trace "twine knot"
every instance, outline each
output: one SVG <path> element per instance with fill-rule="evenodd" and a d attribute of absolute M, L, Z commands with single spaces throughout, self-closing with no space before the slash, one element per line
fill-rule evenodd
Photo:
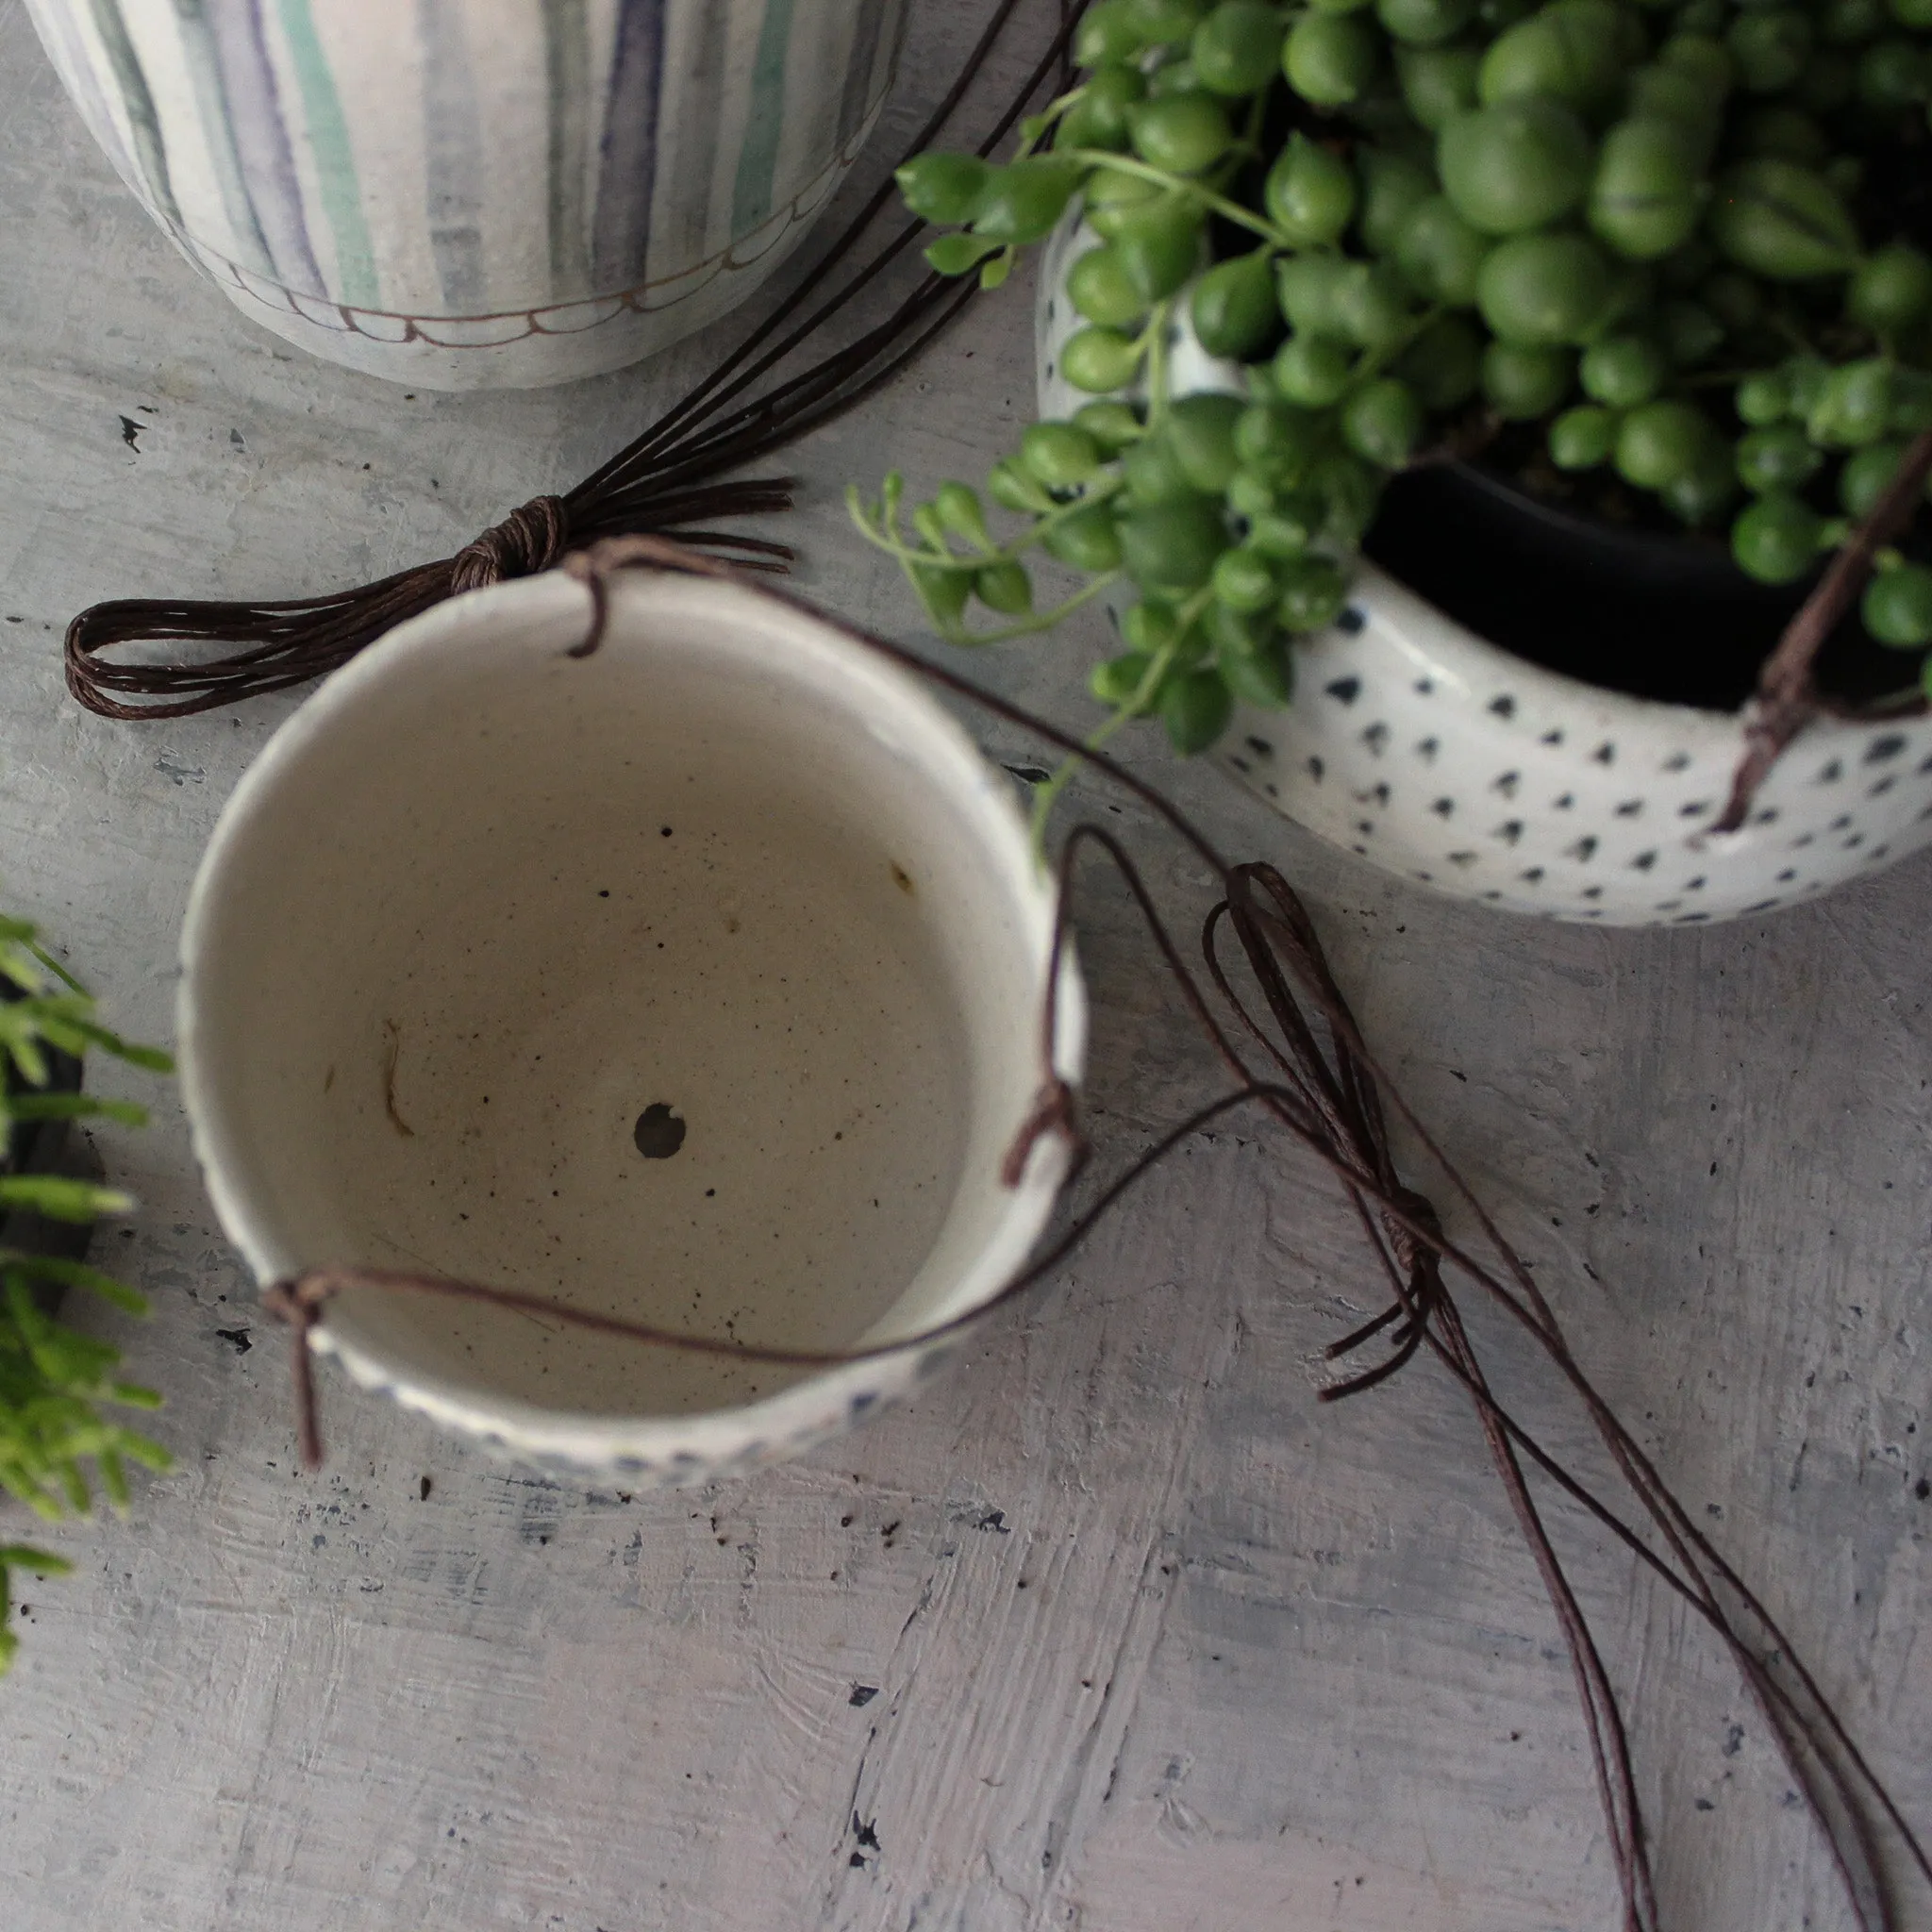
<path fill-rule="evenodd" d="M 450 585 L 453 594 L 485 587 L 508 578 L 538 574 L 551 567 L 564 551 L 569 538 L 568 521 L 561 498 L 542 494 L 521 506 L 464 547 L 453 559 Z"/>
<path fill-rule="evenodd" d="M 1002 1185 L 1011 1190 L 1023 1181 L 1026 1165 L 1035 1145 L 1047 1134 L 1057 1134 L 1067 1143 L 1070 1165 L 1061 1184 L 1069 1184 L 1084 1165 L 1089 1149 L 1077 1124 L 1076 1097 L 1071 1085 L 1057 1074 L 1051 1073 L 1035 1097 L 1034 1106 L 1004 1157 L 1001 1173 Z"/>
<path fill-rule="evenodd" d="M 1409 1227 L 1391 1224 L 1391 1236 L 1398 1259 L 1406 1270 L 1413 1275 L 1419 1260 L 1431 1261 L 1443 1237 L 1443 1229 L 1435 1206 L 1428 1198 L 1410 1189 L 1398 1185 L 1390 1191 L 1389 1203 L 1425 1238 L 1419 1240 Z"/>

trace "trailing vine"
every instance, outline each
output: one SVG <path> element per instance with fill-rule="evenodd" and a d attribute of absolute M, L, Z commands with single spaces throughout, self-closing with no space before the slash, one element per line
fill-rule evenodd
<path fill-rule="evenodd" d="M 1118 607 L 1124 649 L 1091 676 L 1111 730 L 1152 712 L 1184 754 L 1213 743 L 1240 702 L 1278 708 L 1291 695 L 1293 642 L 1341 613 L 1350 564 L 1391 475 L 1432 454 L 1477 447 L 1505 424 L 1534 424 L 1555 471 L 1615 480 L 1680 527 L 1723 529 L 1740 572 L 1766 584 L 1800 583 L 1870 517 L 1932 418 L 1932 259 L 1920 245 L 1932 81 L 1932 0 L 1100 0 L 1073 43 L 1080 82 L 1025 123 L 1010 161 L 932 151 L 898 170 L 907 207 L 948 232 L 925 251 L 935 270 L 997 287 L 1023 250 L 1076 216 L 1091 241 L 1068 268 L 1064 294 L 1084 324 L 1060 349 L 1059 374 L 1091 399 L 1064 421 L 1036 422 L 985 480 L 991 504 L 1021 520 L 1014 535 L 994 537 L 979 491 L 956 480 L 907 515 L 901 477 L 849 506 L 862 534 L 899 560 L 941 635 L 957 643 L 995 642 L 1048 628 L 1097 594 Z M 1870 638 L 1923 658 L 1932 639 L 1932 577 L 1909 529 L 1871 550 L 1854 602 Z M 1202 348 L 1235 368 L 1234 392 L 1170 396 L 1165 359 L 1182 315 Z M 1036 609 L 1029 566 L 1044 557 L 1089 578 L 1073 595 Z"/>

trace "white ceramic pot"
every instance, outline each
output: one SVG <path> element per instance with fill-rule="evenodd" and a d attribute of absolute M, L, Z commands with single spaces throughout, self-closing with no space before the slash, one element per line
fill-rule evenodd
<path fill-rule="evenodd" d="M 460 597 L 401 627 L 328 680 L 275 738 L 228 802 L 195 883 L 182 944 L 181 1070 L 197 1154 L 222 1224 L 264 1283 L 330 1260 L 463 1277 L 732 1341 L 833 1352 L 912 1336 L 987 1303 L 1016 1273 L 1050 1213 L 1065 1155 L 1048 1136 L 1010 1191 L 998 1170 L 1039 1087 L 1036 1035 L 1054 912 L 1009 785 L 916 682 L 820 623 L 740 585 L 633 575 L 613 586 L 608 637 L 590 658 L 565 656 L 587 628 L 585 589 L 556 573 Z M 513 1454 L 658 1482 L 699 1480 L 777 1458 L 840 1431 L 932 1371 L 934 1346 L 819 1373 L 652 1349 L 495 1309 L 363 1289 L 334 1300 L 318 1336 L 359 1382 Z M 1072 967 L 1064 983 L 1063 1074 L 1077 1077 L 1085 1015 Z"/>
<path fill-rule="evenodd" d="M 1340 623 L 1294 650 L 1295 701 L 1278 713 L 1241 708 L 1214 759 L 1297 823 L 1386 870 L 1446 893 L 1542 917 L 1632 925 L 1701 923 L 1769 912 L 1880 867 L 1932 841 L 1932 716 L 1865 723 L 1823 719 L 1806 728 L 1764 781 L 1747 824 L 1734 834 L 1712 834 L 1743 747 L 1740 720 L 1732 714 L 1645 701 L 1544 670 L 1489 643 L 1364 560 Z M 1040 415 L 1064 418 L 1088 399 L 1058 374 L 1059 349 L 1081 322 L 1063 294 L 1066 268 L 1098 238 L 1064 222 L 1041 254 L 1036 312 Z M 1240 368 L 1206 356 L 1183 320 L 1173 347 L 1174 390 L 1244 392 Z"/>
<path fill-rule="evenodd" d="M 291 342 L 361 372 L 436 390 L 538 386 L 611 371 L 670 345 L 741 303 L 795 246 L 865 142 L 892 81 L 907 0 L 27 0 L 43 42 L 89 127 L 156 221 L 244 313 Z"/>

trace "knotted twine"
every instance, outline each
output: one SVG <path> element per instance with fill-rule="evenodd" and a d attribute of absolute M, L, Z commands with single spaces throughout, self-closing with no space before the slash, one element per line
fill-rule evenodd
<path fill-rule="evenodd" d="M 1320 1400 L 1364 1394 L 1424 1351 L 1468 1395 L 1557 1618 L 1572 1664 L 1622 1898 L 1622 1932 L 1660 1932 L 1661 1924 L 1630 1739 L 1600 1647 L 1552 1539 L 1524 1466 L 1531 1465 L 1674 1593 L 1728 1650 L 1826 1844 L 1861 1932 L 1901 1932 L 1892 1868 L 1904 1864 L 1932 1890 L 1932 1859 L 1786 1633 L 1687 1510 L 1581 1367 L 1532 1273 L 1373 1056 L 1330 970 L 1312 919 L 1285 877 L 1269 863 L 1233 863 L 1158 790 L 1045 720 L 878 635 L 766 583 L 758 591 L 1089 764 L 1148 808 L 1208 865 L 1222 893 L 1203 921 L 1201 960 L 1220 1010 L 1186 960 L 1124 846 L 1103 826 L 1077 824 L 1061 845 L 1056 915 L 1037 1037 L 1039 1093 L 1002 1166 L 1012 1186 L 1041 1138 L 1059 1137 L 1079 1170 L 1088 1154 L 1073 1091 L 1057 1071 L 1059 977 L 1082 858 L 1097 850 L 1124 878 L 1179 997 L 1230 1076 L 1230 1086 L 1105 1180 L 1002 1293 L 974 1311 L 891 1345 L 838 1352 L 774 1348 L 684 1333 L 485 1284 L 345 1266 L 317 1267 L 265 1290 L 265 1303 L 291 1326 L 298 1432 L 306 1463 L 322 1460 L 308 1341 L 344 1289 L 430 1295 L 514 1309 L 641 1345 L 783 1366 L 828 1368 L 910 1352 L 968 1330 L 1045 1281 L 1139 1179 L 1194 1135 L 1236 1111 L 1257 1110 L 1333 1174 L 1353 1208 L 1391 1297 L 1384 1311 L 1324 1351 L 1341 1369 Z M 1621 1478 L 1623 1501 L 1612 1502 L 1564 1466 L 1494 1395 L 1444 1271 L 1465 1279 L 1530 1338 L 1542 1360 L 1579 1404 Z M 633 566 L 729 577 L 719 561 L 658 538 L 629 536 L 566 557 L 562 567 L 589 591 L 586 637 L 566 655 L 588 657 L 602 641 L 608 575 Z M 1399 1175 L 1387 1132 L 1391 1114 L 1406 1126 L 1450 1193 L 1474 1217 L 1489 1260 L 1448 1237 L 1431 1201 Z M 1222 942 L 1233 934 L 1249 989 L 1239 989 Z"/>
<path fill-rule="evenodd" d="M 306 683 L 337 668 L 390 629 L 456 593 L 552 567 L 565 553 L 616 534 L 659 533 L 726 557 L 743 568 L 782 571 L 795 555 L 785 543 L 712 527 L 714 523 L 790 509 L 795 479 L 786 476 L 721 480 L 861 402 L 912 361 L 975 297 L 978 283 L 924 273 L 884 316 L 798 372 L 744 399 L 803 348 L 821 342 L 920 236 L 926 225 L 908 218 L 877 239 L 897 192 L 890 174 L 778 305 L 724 359 L 642 433 L 571 491 L 525 502 L 458 553 L 347 591 L 279 601 L 119 599 L 91 607 L 73 619 L 64 640 L 65 676 L 72 695 L 88 709 L 115 720 L 160 720 L 192 715 Z M 905 150 L 903 159 L 927 150 L 952 122 L 1021 11 L 1022 0 L 1001 0 L 954 83 Z M 1057 0 L 1058 30 L 977 148 L 990 155 L 1044 88 L 1063 84 L 1079 6 Z M 110 654 L 128 644 L 169 654 L 125 661 Z M 877 244 L 860 265 L 847 264 L 870 237 Z M 202 646 L 238 647 L 208 657 Z"/>

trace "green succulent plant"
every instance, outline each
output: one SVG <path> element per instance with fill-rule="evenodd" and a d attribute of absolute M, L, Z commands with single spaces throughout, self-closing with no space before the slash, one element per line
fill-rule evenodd
<path fill-rule="evenodd" d="M 1932 0 L 1099 0 L 1080 23 L 1077 84 L 1027 124 L 1012 161 L 933 152 L 899 171 L 907 207 L 948 232 L 926 251 L 935 270 L 994 282 L 1076 207 L 1094 238 L 1065 276 L 1081 326 L 1060 351 L 1060 373 L 1091 399 L 1064 421 L 1035 423 L 986 479 L 986 496 L 1019 524 L 995 535 L 979 491 L 957 481 L 908 511 L 900 477 L 850 507 L 864 535 L 898 558 L 942 636 L 987 642 L 1043 629 L 1106 589 L 1120 610 L 1124 650 L 1092 675 L 1108 724 L 1158 714 L 1179 751 L 1201 751 L 1224 730 L 1235 700 L 1279 707 L 1292 692 L 1292 641 L 1340 614 L 1351 560 L 1391 476 L 1426 454 L 1475 444 L 1506 424 L 1534 424 L 1556 470 L 1607 473 L 1686 526 L 1726 528 L 1736 563 L 1763 583 L 1797 583 L 1869 512 L 1932 417 L 1932 259 L 1909 231 L 1932 157 Z M 1932 640 L 1932 570 L 1889 548 L 1862 599 L 1862 623 L 1879 643 L 1920 654 Z M 1168 361 L 1183 308 L 1204 349 L 1241 366 L 1241 394 L 1174 395 Z M 1035 609 L 1028 566 L 1042 554 L 1090 580 L 1053 608 Z"/>
<path fill-rule="evenodd" d="M 92 1293 L 131 1313 L 145 1311 L 142 1294 L 81 1261 L 5 1241 L 7 1230 L 31 1216 L 77 1227 L 129 1208 L 126 1196 L 80 1177 L 10 1171 L 21 1131 L 45 1122 L 102 1118 L 139 1126 L 147 1117 L 139 1106 L 56 1088 L 56 1055 L 78 1058 L 92 1050 L 158 1074 L 172 1070 L 166 1054 L 124 1041 L 99 1022 L 94 1003 L 24 921 L 0 917 L 0 1487 L 46 1522 L 89 1513 L 93 1500 L 87 1464 L 112 1508 L 124 1513 L 128 1504 L 127 1465 L 165 1470 L 172 1461 L 165 1448 L 109 1416 L 109 1408 L 153 1409 L 160 1403 L 156 1391 L 118 1378 L 119 1349 L 58 1322 L 46 1306 L 54 1293 L 71 1290 Z M 9 1624 L 14 1572 L 55 1576 L 71 1568 L 58 1555 L 24 1543 L 0 1543 L 0 1674 L 8 1668 L 19 1642 Z"/>

